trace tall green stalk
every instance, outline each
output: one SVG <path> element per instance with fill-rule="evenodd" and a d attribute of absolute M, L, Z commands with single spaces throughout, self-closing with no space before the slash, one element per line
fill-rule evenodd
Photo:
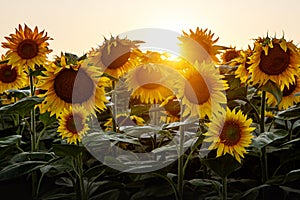
<path fill-rule="evenodd" d="M 30 114 L 30 124 L 31 140 L 31 151 L 34 152 L 38 151 L 38 148 L 36 144 L 37 139 L 36 126 L 35 114 L 35 110 L 36 109 L 32 108 Z M 33 77 L 31 74 L 32 70 L 29 70 L 30 76 L 29 74 L 30 82 L 30 95 L 33 96 L 35 95 L 35 89 Z"/>
<path fill-rule="evenodd" d="M 117 95 L 115 91 L 113 90 L 115 90 L 115 86 L 116 82 L 115 80 L 112 80 L 112 99 L 111 97 L 112 105 L 111 109 L 112 115 L 112 128 L 114 132 L 117 132 L 117 126 L 116 122 L 117 118 L 117 105 L 116 107 L 117 101 Z"/>
<path fill-rule="evenodd" d="M 179 199 L 182 200 L 183 198 L 183 192 L 184 172 L 184 155 L 183 157 L 184 149 L 184 126 L 179 126 L 179 142 L 178 159 L 178 181 L 177 190 L 178 188 Z M 183 114 L 182 109 L 182 105 L 181 108 L 181 113 L 180 118 L 182 119 L 180 120 L 182 123 L 183 119 L 182 114 Z"/>
<path fill-rule="evenodd" d="M 73 156 L 73 161 L 72 163 L 73 169 L 76 175 L 75 182 L 73 182 L 74 186 L 74 188 L 76 195 L 76 199 L 79 200 L 87 200 L 87 194 L 86 189 L 84 184 L 83 173 L 83 165 L 82 156 L 82 152 L 79 153 L 79 154 L 74 157 Z"/>
<path fill-rule="evenodd" d="M 262 177 L 262 181 L 263 183 L 268 180 L 268 173 L 267 158 L 266 147 L 263 147 L 261 150 L 261 154 L 260 158 L 261 164 Z M 262 91 L 261 104 L 261 109 L 260 126 L 260 132 L 261 134 L 265 132 L 265 121 L 264 123 L 265 118 L 265 114 L 266 98 L 266 91 Z"/>
<path fill-rule="evenodd" d="M 83 167 L 82 156 L 82 152 L 77 156 L 76 161 L 77 159 L 77 169 L 79 182 L 80 188 L 81 200 L 87 200 L 87 196 L 86 191 L 84 184 L 83 175 Z"/>
<path fill-rule="evenodd" d="M 227 200 L 227 176 L 223 177 L 222 178 L 222 200 Z"/>
<path fill-rule="evenodd" d="M 32 108 L 30 112 L 30 125 L 31 143 L 31 152 L 36 152 L 38 151 L 37 140 L 36 126 L 35 113 L 35 108 Z M 37 194 L 37 187 L 38 183 L 37 178 L 37 173 L 38 172 L 34 171 L 32 173 L 32 197 L 35 198 Z M 29 69 L 29 73 L 30 89 L 30 96 L 34 96 L 35 95 L 35 91 L 34 78 L 32 75 L 32 71 L 33 70 Z"/>

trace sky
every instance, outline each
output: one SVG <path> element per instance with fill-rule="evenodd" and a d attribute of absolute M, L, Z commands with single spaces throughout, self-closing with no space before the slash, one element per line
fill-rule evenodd
<path fill-rule="evenodd" d="M 68 52 L 81 55 L 102 44 L 104 37 L 109 38 L 111 34 L 113 36 L 137 29 L 152 28 L 164 29 L 176 32 L 180 34 L 184 31 L 195 30 L 197 27 L 210 30 L 215 34 L 215 38 L 219 37 L 217 44 L 219 45 L 236 47 L 238 49 L 246 49 L 248 44 L 252 44 L 254 38 L 266 36 L 267 35 L 281 37 L 284 33 L 286 40 L 293 40 L 297 46 L 300 41 L 300 26 L 298 22 L 300 18 L 300 1 L 296 0 L 247 0 L 135 0 L 61 0 L 28 0 L 24 1 L 18 0 L 0 0 L 0 5 L 1 9 L 0 14 L 0 43 L 5 42 L 5 36 L 14 33 L 19 24 L 23 25 L 26 24 L 32 29 L 37 25 L 40 31 L 45 30 L 52 39 L 49 43 L 49 48 L 53 50 L 51 56 L 58 55 L 62 52 Z M 0 48 L 0 54 L 5 53 L 7 49 Z"/>

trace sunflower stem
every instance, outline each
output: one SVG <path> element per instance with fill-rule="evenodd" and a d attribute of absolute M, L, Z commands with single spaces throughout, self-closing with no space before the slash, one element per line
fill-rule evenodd
<path fill-rule="evenodd" d="M 261 157 L 260 159 L 261 163 L 262 177 L 262 181 L 263 183 L 268 180 L 268 173 L 267 158 L 266 147 L 263 147 L 261 150 Z M 265 132 L 265 115 L 266 97 L 266 91 L 262 91 L 261 103 L 261 107 L 260 128 L 260 133 L 263 134 L 261 133 Z"/>
<path fill-rule="evenodd" d="M 78 156 L 73 157 L 73 161 L 72 163 L 73 169 L 76 175 L 76 176 L 74 184 L 75 187 L 74 187 L 76 195 L 76 199 L 81 200 L 87 200 L 87 198 L 84 184 L 83 175 L 83 167 L 82 156 L 82 152 L 77 155 Z"/>
<path fill-rule="evenodd" d="M 112 80 L 112 91 L 113 89 L 112 94 L 112 111 L 111 109 L 112 115 L 112 126 L 113 132 L 117 132 L 117 126 L 116 122 L 117 118 L 117 105 L 116 107 L 117 101 L 117 95 L 115 91 L 115 87 L 116 81 L 114 80 Z"/>
<path fill-rule="evenodd" d="M 184 155 L 183 157 L 184 149 L 184 128 L 183 126 L 179 126 L 179 142 L 178 159 L 178 183 L 177 187 L 179 196 L 179 199 L 182 200 L 183 198 L 183 194 L 184 172 Z M 183 121 L 183 116 L 182 118 L 183 113 L 182 111 L 182 107 L 181 105 L 181 110 L 180 121 Z"/>
<path fill-rule="evenodd" d="M 79 180 L 80 188 L 81 200 L 87 200 L 87 198 L 84 184 L 83 175 L 83 168 L 82 155 L 82 151 L 77 158 L 77 163 L 79 178 L 78 176 Z"/>
<path fill-rule="evenodd" d="M 35 114 L 35 110 L 33 107 L 31 110 L 30 116 L 31 121 L 30 125 L 31 137 L 31 151 L 34 152 L 38 151 L 38 147 L 36 145 L 37 134 L 36 133 L 36 125 Z M 34 77 L 31 75 L 32 71 L 33 70 L 29 70 L 30 90 L 30 95 L 33 96 L 34 96 L 35 92 L 34 79 L 33 81 Z"/>
<path fill-rule="evenodd" d="M 227 200 L 227 176 L 223 177 L 222 178 L 222 200 Z"/>
<path fill-rule="evenodd" d="M 31 142 L 31 151 L 33 152 L 37 152 L 38 150 L 37 143 L 36 145 L 37 139 L 36 127 L 35 112 L 35 108 L 32 108 L 30 112 L 30 124 Z M 37 178 L 37 173 L 38 172 L 34 171 L 32 173 L 32 197 L 35 198 L 37 197 L 37 183 L 38 185 Z M 30 96 L 34 96 L 35 94 L 34 78 L 32 74 L 32 71 L 29 67 L 29 72 L 30 90 Z"/>

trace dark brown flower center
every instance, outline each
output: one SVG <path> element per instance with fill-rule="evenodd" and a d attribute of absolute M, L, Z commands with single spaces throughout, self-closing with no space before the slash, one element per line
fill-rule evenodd
<path fill-rule="evenodd" d="M 296 80 L 294 84 L 289 84 L 289 88 L 288 88 L 285 86 L 283 90 L 283 96 L 288 96 L 294 92 L 297 86 L 297 82 Z"/>
<path fill-rule="evenodd" d="M 261 60 L 259 66 L 260 70 L 269 75 L 276 75 L 280 74 L 285 71 L 288 67 L 290 63 L 290 51 L 288 48 L 286 52 L 281 48 L 279 44 L 274 44 L 273 48 L 269 48 L 268 53 L 266 56 L 264 51 L 262 51 L 260 56 Z"/>
<path fill-rule="evenodd" d="M 240 129 L 239 125 L 234 122 L 230 121 L 226 121 L 223 127 L 223 129 L 219 137 L 220 137 L 222 143 L 224 143 L 226 145 L 231 146 L 236 145 L 239 141 L 241 137 Z"/>
<path fill-rule="evenodd" d="M 186 81 L 184 91 L 185 96 L 188 100 L 194 104 L 196 104 L 200 105 L 208 101 L 210 97 L 210 93 L 205 81 L 199 72 L 195 73 Z"/>
<path fill-rule="evenodd" d="M 23 59 L 31 59 L 37 56 L 38 55 L 39 47 L 39 46 L 34 40 L 30 39 L 25 39 L 18 45 L 17 52 L 19 56 Z"/>
<path fill-rule="evenodd" d="M 3 83 L 13 83 L 17 78 L 17 73 L 16 68 L 12 68 L 12 66 L 10 65 L 5 65 L 0 68 L 0 81 Z"/>
<path fill-rule="evenodd" d="M 180 114 L 180 104 L 178 100 L 174 99 L 170 101 L 164 106 L 165 111 L 170 115 L 175 116 L 176 116 Z"/>
<path fill-rule="evenodd" d="M 92 79 L 88 76 L 84 70 L 80 70 L 76 71 L 72 69 L 64 69 L 57 75 L 54 81 L 54 89 L 57 96 L 63 100 L 68 103 L 82 103 L 86 101 L 91 98 L 91 97 L 94 93 L 95 86 Z"/>
<path fill-rule="evenodd" d="M 78 115 L 74 114 L 76 115 L 71 115 L 67 118 L 66 125 L 67 130 L 73 133 L 74 134 L 76 134 L 82 131 L 84 127 L 84 120 L 81 115 Z"/>
<path fill-rule="evenodd" d="M 101 58 L 102 62 L 107 68 L 112 69 L 117 69 L 125 64 L 128 60 L 130 56 L 130 47 L 123 45 L 119 44 L 116 46 L 111 46 L 110 48 L 110 52 L 107 52 L 109 51 L 105 49 L 102 54 Z"/>
<path fill-rule="evenodd" d="M 224 62 L 228 62 L 235 58 L 237 58 L 239 56 L 239 52 L 235 51 L 237 50 L 231 49 L 226 51 L 225 51 L 223 55 L 222 54 L 222 58 Z"/>

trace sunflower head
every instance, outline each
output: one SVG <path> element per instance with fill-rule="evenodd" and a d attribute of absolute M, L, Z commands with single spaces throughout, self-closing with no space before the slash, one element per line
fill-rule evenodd
<path fill-rule="evenodd" d="M 183 31 L 183 35 L 179 37 L 181 50 L 181 53 L 182 57 L 193 63 L 197 60 L 200 64 L 204 61 L 212 60 L 217 63 L 219 63 L 219 59 L 217 57 L 221 50 L 222 50 L 226 47 L 223 47 L 215 45 L 219 38 L 213 39 L 214 35 L 210 30 L 206 29 L 199 29 L 199 27 L 198 26 L 195 32 L 190 29 L 190 33 L 187 33 Z"/>
<path fill-rule="evenodd" d="M 203 140 L 206 142 L 212 142 L 208 149 L 210 150 L 217 149 L 217 157 L 224 155 L 228 153 L 235 157 L 238 162 L 241 162 L 241 157 L 243 158 L 246 152 L 245 148 L 250 146 L 253 136 L 251 132 L 256 128 L 250 127 L 252 120 L 247 118 L 241 111 L 231 111 L 228 107 L 227 110 L 222 111 L 222 114 L 215 115 L 214 119 L 209 126 L 208 132 L 203 135 L 208 136 Z"/>
<path fill-rule="evenodd" d="M 169 96 L 161 105 L 160 103 L 160 107 L 163 107 L 163 114 L 161 117 L 161 121 L 165 121 L 163 122 L 168 123 L 176 122 L 180 121 L 181 108 L 179 99 L 175 96 Z"/>
<path fill-rule="evenodd" d="M 68 143 L 72 144 L 72 143 L 76 144 L 81 141 L 82 137 L 86 134 L 89 129 L 87 121 L 88 113 L 88 112 L 81 107 L 74 107 L 71 109 L 64 109 L 62 113 L 58 119 L 59 125 L 57 132 L 59 132 L 62 139 L 66 138 Z"/>
<path fill-rule="evenodd" d="M 24 29 L 20 24 L 18 30 L 17 28 L 15 34 L 10 34 L 10 36 L 4 38 L 9 42 L 3 42 L 2 47 L 9 49 L 7 53 L 7 57 L 9 61 L 9 65 L 15 66 L 19 66 L 23 67 L 23 66 L 31 68 L 33 70 L 35 70 L 35 65 L 42 65 L 46 62 L 47 56 L 53 50 L 48 49 L 48 44 L 47 40 L 52 39 L 46 35 L 48 34 L 43 32 L 45 31 L 39 32 L 37 26 L 33 31 L 25 24 Z"/>
<path fill-rule="evenodd" d="M 42 113 L 46 111 L 50 111 L 51 115 L 55 114 L 59 116 L 64 108 L 70 108 L 75 105 L 84 107 L 89 113 L 95 113 L 95 110 L 102 110 L 106 109 L 105 102 L 107 102 L 105 95 L 105 82 L 109 79 L 105 77 L 101 77 L 102 74 L 93 66 L 88 66 L 85 62 L 85 56 L 79 57 L 73 54 L 61 54 L 61 57 L 57 57 L 50 65 L 45 67 L 44 75 L 38 84 L 38 88 L 48 91 L 42 95 L 45 99 L 40 107 Z"/>
<path fill-rule="evenodd" d="M 2 55 L 2 59 L 0 61 L 0 94 L 10 89 L 20 89 L 24 87 L 28 86 L 28 78 L 27 74 L 23 71 L 22 67 L 18 66 L 13 67 L 13 66 L 7 63 L 9 63 L 9 59 L 8 61 L 5 56 Z"/>
<path fill-rule="evenodd" d="M 174 74 L 172 74 L 173 70 L 165 64 L 165 55 L 157 52 L 148 51 L 140 57 L 139 66 L 136 67 L 128 72 L 128 73 L 125 77 L 125 81 L 128 86 L 128 89 L 133 91 L 131 95 L 133 99 L 134 98 L 139 99 L 142 103 L 149 104 L 155 104 L 160 103 L 173 94 L 171 89 L 173 85 L 172 85 L 175 79 Z"/>
<path fill-rule="evenodd" d="M 266 38 L 259 38 L 255 41 L 254 46 L 254 51 L 250 59 L 250 65 L 249 70 L 252 75 L 251 80 L 255 86 L 257 84 L 260 86 L 266 84 L 269 79 L 274 82 L 280 87 L 287 86 L 295 82 L 295 75 L 299 75 L 299 71 L 298 67 L 300 63 L 300 54 L 297 48 L 292 41 L 288 42 L 283 37 L 280 39 L 275 38 L 271 38 L 267 36 Z"/>
<path fill-rule="evenodd" d="M 221 79 L 224 77 L 219 73 L 219 71 L 212 62 L 204 62 L 200 64 L 196 61 L 193 66 L 188 62 L 186 62 L 187 67 L 182 67 L 186 70 L 181 71 L 182 77 L 178 77 L 178 85 L 175 86 L 178 87 L 178 97 L 182 100 L 182 104 L 185 105 L 185 109 L 183 113 L 184 117 L 191 113 L 191 116 L 197 116 L 201 118 L 208 117 L 210 118 L 214 112 L 216 112 L 222 108 L 226 103 L 225 91 L 228 87 L 227 82 Z"/>
<path fill-rule="evenodd" d="M 249 70 L 250 65 L 250 57 L 253 53 L 253 51 L 249 45 L 247 50 L 243 50 L 240 52 L 240 56 L 232 60 L 233 61 L 229 64 L 237 66 L 237 68 L 235 71 L 235 73 L 236 77 L 240 79 L 241 83 L 247 83 L 251 82 L 249 81 L 251 74 Z"/>
<path fill-rule="evenodd" d="M 223 64 L 224 65 L 228 63 L 234 59 L 238 58 L 240 55 L 241 50 L 240 52 L 240 50 L 236 50 L 235 46 L 234 48 L 230 48 L 225 50 L 221 55 L 221 64 Z"/>
<path fill-rule="evenodd" d="M 135 61 L 140 54 L 141 53 L 138 49 L 138 44 L 143 42 L 141 41 L 132 41 L 126 38 L 120 39 L 117 35 L 117 37 L 110 36 L 112 37 L 109 39 L 103 38 L 105 39 L 103 43 L 100 47 L 96 49 L 92 49 L 89 53 L 90 62 L 95 66 L 100 67 L 101 71 L 103 71 L 113 77 L 118 79 L 124 75 L 129 70 L 135 66 Z"/>

